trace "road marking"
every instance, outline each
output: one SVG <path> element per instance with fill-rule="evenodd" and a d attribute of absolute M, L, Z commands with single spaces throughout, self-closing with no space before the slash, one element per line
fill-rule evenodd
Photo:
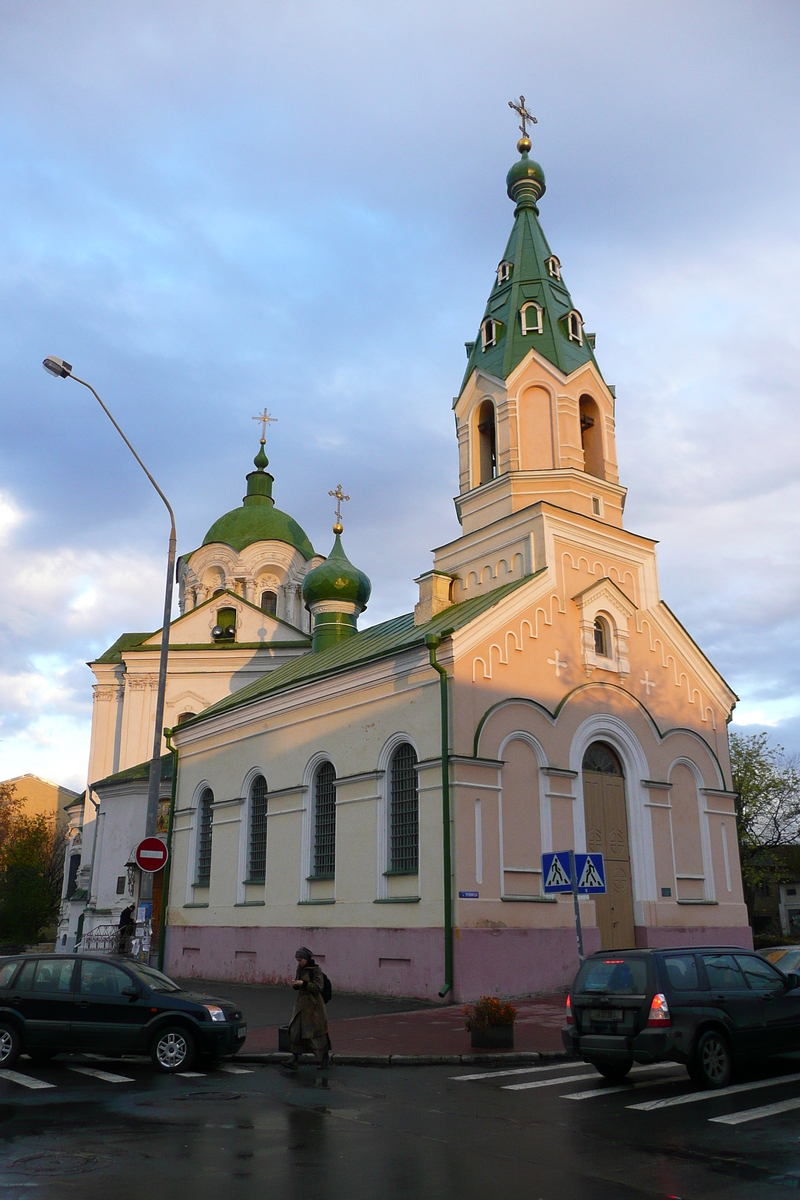
<path fill-rule="evenodd" d="M 31 1089 L 41 1089 L 54 1088 L 56 1085 L 39 1080 L 10 1069 L 0 1069 L 0 1078 L 6 1079 L 10 1081 Z"/>
<path fill-rule="evenodd" d="M 219 1067 L 224 1072 L 236 1075 L 254 1073 L 252 1069 L 248 1069 L 224 1064 Z"/>
<path fill-rule="evenodd" d="M 565 1071 L 583 1068 L 587 1065 L 580 1061 L 566 1063 L 560 1063 L 538 1066 L 462 1075 L 450 1077 L 451 1080 L 469 1081 L 487 1079 L 550 1071 Z"/>
<path fill-rule="evenodd" d="M 205 1073 L 189 1071 L 184 1072 L 180 1073 L 180 1077 L 185 1078 L 199 1078 L 206 1077 Z"/>
<path fill-rule="evenodd" d="M 563 1086 L 568 1083 L 586 1079 L 598 1080 L 598 1072 L 592 1072 L 573 1076 L 568 1079 L 560 1078 L 535 1081 L 509 1085 L 504 1085 L 502 1090 L 528 1090 L 556 1086 Z"/>
<path fill-rule="evenodd" d="M 710 1119 L 711 1122 L 722 1123 L 729 1125 L 736 1125 L 800 1108 L 800 1098 L 795 1098 L 744 1111 Z"/>
<path fill-rule="evenodd" d="M 679 1081 L 666 1078 L 664 1079 L 644 1080 L 640 1082 L 626 1083 L 588 1090 L 576 1093 L 564 1094 L 561 1098 L 576 1100 L 583 1100 L 592 1098 L 596 1096 L 602 1096 L 620 1092 L 629 1091 L 634 1087 L 638 1089 L 649 1087 L 658 1086 L 664 1083 Z M 640 1068 L 643 1071 L 665 1070 L 662 1063 L 659 1067 L 651 1066 Z"/>
<path fill-rule="evenodd" d="M 777 1086 L 787 1083 L 800 1081 L 800 1072 L 764 1080 L 729 1086 L 724 1088 L 699 1091 L 668 1099 L 646 1102 L 626 1107 L 641 1111 L 650 1111 L 682 1104 L 698 1102 L 760 1089 Z"/>
<path fill-rule="evenodd" d="M 94 1068 L 74 1066 L 68 1069 L 73 1072 L 99 1079 L 103 1081 L 112 1083 L 129 1082 L 134 1082 L 134 1078 L 109 1072 Z"/>

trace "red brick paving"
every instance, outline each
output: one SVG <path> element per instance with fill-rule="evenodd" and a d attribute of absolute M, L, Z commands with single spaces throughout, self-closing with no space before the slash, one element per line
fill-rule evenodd
<path fill-rule="evenodd" d="M 333 1051 L 341 1053 L 420 1055 L 471 1053 L 470 1036 L 465 1029 L 461 1006 L 448 1006 L 439 1008 L 339 1020 L 331 1019 L 329 1026 Z M 517 1012 L 513 1050 L 547 1052 L 563 1050 L 560 1032 L 564 1019 L 565 996 L 559 994 L 538 997 L 514 1003 Z M 256 1053 L 278 1051 L 277 1026 L 249 1029 L 244 1052 Z"/>

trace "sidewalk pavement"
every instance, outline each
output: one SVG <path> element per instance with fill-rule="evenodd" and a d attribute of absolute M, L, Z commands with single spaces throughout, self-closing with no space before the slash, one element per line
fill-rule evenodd
<path fill-rule="evenodd" d="M 406 1056 L 452 1056 L 487 1053 L 495 1056 L 502 1052 L 472 1050 L 469 1033 L 465 1029 L 461 1005 L 335 1020 L 329 1019 L 330 1038 L 335 1055 Z M 517 1012 L 514 1041 L 514 1052 L 545 1053 L 563 1052 L 560 1030 L 564 1022 L 564 995 L 555 995 L 514 1002 Z M 270 1053 L 278 1050 L 278 1030 L 274 1025 L 258 1028 L 248 1028 L 245 1053 Z"/>

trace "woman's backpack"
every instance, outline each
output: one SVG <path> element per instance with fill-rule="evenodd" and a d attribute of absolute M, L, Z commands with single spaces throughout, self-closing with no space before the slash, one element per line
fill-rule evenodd
<path fill-rule="evenodd" d="M 332 989 L 331 982 L 327 976 L 323 971 L 322 975 L 323 983 L 321 995 L 324 1003 L 328 1004 L 332 997 Z"/>

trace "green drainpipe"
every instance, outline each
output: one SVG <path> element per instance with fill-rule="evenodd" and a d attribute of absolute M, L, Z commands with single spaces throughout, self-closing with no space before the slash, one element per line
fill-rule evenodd
<path fill-rule="evenodd" d="M 159 932 L 159 940 L 157 964 L 159 970 L 163 971 L 165 947 L 165 937 L 171 868 L 172 848 L 172 838 L 178 769 L 178 752 L 171 742 L 172 730 L 164 728 L 164 735 L 168 748 L 173 756 L 173 771 L 166 843 L 168 854 L 167 861 L 163 869 L 164 873 Z"/>
<path fill-rule="evenodd" d="M 444 936 L 445 980 L 438 994 L 442 998 L 452 991 L 453 981 L 453 933 L 452 908 L 451 823 L 449 777 L 449 715 L 448 710 L 447 671 L 436 661 L 436 649 L 441 643 L 441 637 L 433 633 L 425 634 L 425 644 L 429 650 L 430 664 L 440 677 L 441 743 L 442 785 L 444 917 Z"/>

